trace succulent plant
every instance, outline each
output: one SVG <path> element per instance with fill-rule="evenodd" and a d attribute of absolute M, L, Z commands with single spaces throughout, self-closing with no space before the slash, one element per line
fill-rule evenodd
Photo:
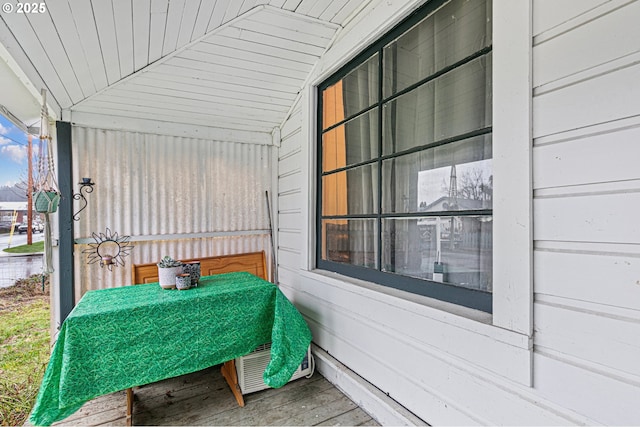
<path fill-rule="evenodd" d="M 159 268 L 165 268 L 178 267 L 182 266 L 183 263 L 174 259 L 169 256 L 166 256 L 161 259 L 161 261 L 157 264 Z"/>

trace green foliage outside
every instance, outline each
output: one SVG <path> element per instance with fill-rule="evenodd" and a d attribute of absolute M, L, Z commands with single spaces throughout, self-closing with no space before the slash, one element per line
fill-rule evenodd
<path fill-rule="evenodd" d="M 0 289 L 0 425 L 23 425 L 32 409 L 49 356 L 50 337 L 49 332 L 50 320 L 48 283 L 42 291 L 41 275 L 34 275 L 28 279 L 20 280 L 13 287 Z"/>

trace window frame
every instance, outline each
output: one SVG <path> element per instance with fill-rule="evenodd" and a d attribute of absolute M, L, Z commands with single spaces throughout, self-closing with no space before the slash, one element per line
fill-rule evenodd
<path fill-rule="evenodd" d="M 388 287 L 432 298 L 489 313 L 493 312 L 493 297 L 492 293 L 395 273 L 382 271 L 381 266 L 383 232 L 380 228 L 384 218 L 410 218 L 434 216 L 493 216 L 493 209 L 446 211 L 434 213 L 383 213 L 382 208 L 382 167 L 383 161 L 479 136 L 493 133 L 493 125 L 452 137 L 447 138 L 399 152 L 385 155 L 382 150 L 383 117 L 382 106 L 434 80 L 443 75 L 476 59 L 491 54 L 493 50 L 493 44 L 455 62 L 385 98 L 383 92 L 384 47 L 400 37 L 449 1 L 447 0 L 434 0 L 426 3 L 390 30 L 377 39 L 331 75 L 316 85 L 317 96 L 315 124 L 316 156 L 315 174 L 316 198 L 313 213 L 315 221 L 315 233 L 309 235 L 314 236 L 315 246 L 314 264 L 316 268 L 375 283 Z M 378 164 L 378 208 L 377 213 L 362 215 L 355 214 L 344 215 L 334 218 L 330 215 L 322 215 L 322 178 L 328 174 L 343 170 L 350 170 L 355 166 Z M 322 259 L 322 219 L 364 219 L 376 220 L 377 268 L 369 268 Z M 331 171 L 323 171 L 322 140 L 323 134 L 344 124 L 354 118 L 376 109 L 378 124 L 378 157 Z M 323 91 L 341 80 L 352 71 L 378 53 L 378 98 L 376 102 L 323 129 Z"/>
<path fill-rule="evenodd" d="M 301 190 L 302 250 L 299 255 L 299 273 L 305 287 L 314 284 L 331 285 L 359 294 L 366 294 L 384 301 L 401 300 L 409 306 L 416 304 L 442 322 L 459 325 L 473 334 L 479 333 L 495 339 L 496 351 L 508 349 L 525 350 L 522 367 L 510 369 L 503 375 L 529 387 L 532 383 L 533 313 L 533 276 L 532 103 L 533 1 L 493 0 L 493 157 L 494 187 L 493 200 L 494 226 L 493 310 L 491 315 L 425 297 L 419 298 L 412 294 L 342 275 L 316 269 L 316 177 L 317 111 L 318 85 L 336 72 L 339 68 L 423 4 L 426 0 L 416 0 L 400 4 L 381 4 L 371 9 L 364 20 L 355 19 L 344 29 L 313 72 L 291 114 L 300 112 L 300 148 L 283 154 L 282 160 L 298 153 L 301 157 L 301 177 L 304 183 Z M 296 212 L 296 208 L 286 205 L 283 211 Z M 294 114 L 293 123 L 298 120 Z"/>

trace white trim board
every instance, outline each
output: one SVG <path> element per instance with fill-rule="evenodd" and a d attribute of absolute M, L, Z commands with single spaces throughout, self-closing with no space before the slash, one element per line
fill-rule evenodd
<path fill-rule="evenodd" d="M 203 125 L 171 122 L 150 119 L 134 118 L 122 116 L 108 115 L 87 112 L 73 111 L 62 119 L 70 122 L 75 126 L 102 129 L 126 131 L 191 138 L 219 141 L 268 145 L 272 145 L 272 135 L 268 133 L 255 132 L 242 130 L 227 129 Z"/>
<path fill-rule="evenodd" d="M 312 352 L 318 372 L 373 418 L 382 425 L 407 426 L 423 426 L 430 425 L 418 417 L 334 358 L 318 346 L 312 343 Z"/>

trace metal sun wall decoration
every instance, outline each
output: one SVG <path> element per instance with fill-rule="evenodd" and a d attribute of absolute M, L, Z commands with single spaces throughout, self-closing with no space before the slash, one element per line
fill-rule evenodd
<path fill-rule="evenodd" d="M 119 236 L 118 233 L 112 233 L 110 229 L 106 227 L 106 232 L 98 234 L 94 232 L 91 234 L 96 243 L 89 243 L 89 248 L 82 251 L 88 255 L 88 264 L 99 262 L 101 268 L 106 266 L 111 272 L 114 265 L 117 267 L 118 265 L 123 266 L 125 265 L 123 258 L 129 255 L 134 246 L 129 244 L 130 236 Z"/>

